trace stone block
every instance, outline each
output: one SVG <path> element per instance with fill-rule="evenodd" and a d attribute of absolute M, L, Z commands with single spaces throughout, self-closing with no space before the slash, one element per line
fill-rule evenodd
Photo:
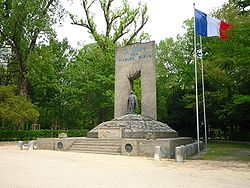
<path fill-rule="evenodd" d="M 18 141 L 17 144 L 18 149 L 23 150 L 23 148 L 24 142 L 22 141 Z"/>
<path fill-rule="evenodd" d="M 118 139 L 122 138 L 122 128 L 118 127 L 112 127 L 108 128 L 108 127 L 106 128 L 99 128 L 98 131 L 98 138 L 103 139 Z"/>
<path fill-rule="evenodd" d="M 186 157 L 188 157 L 192 156 L 192 145 L 191 144 L 187 144 L 186 147 Z"/>
<path fill-rule="evenodd" d="M 67 138 L 67 133 L 59 133 L 58 136 L 60 138 Z"/>
<path fill-rule="evenodd" d="M 37 149 L 44 150 L 51 150 L 64 151 L 68 149 L 73 143 L 74 142 L 78 139 L 76 138 L 39 138 L 38 140 L 37 138 L 36 144 L 37 142 L 36 146 L 37 144 Z M 58 148 L 61 146 L 62 146 L 62 149 Z M 63 144 L 58 144 L 59 142 Z"/>
<path fill-rule="evenodd" d="M 183 159 L 187 158 L 186 157 L 186 146 L 184 145 L 179 146 L 181 147 L 182 155 L 183 155 Z"/>
<path fill-rule="evenodd" d="M 33 150 L 34 148 L 34 141 L 30 141 L 28 144 L 28 150 Z"/>
<path fill-rule="evenodd" d="M 122 144 L 122 155 L 129 156 L 138 156 L 138 144 L 137 140 L 133 139 L 123 139 Z"/>
<path fill-rule="evenodd" d="M 181 147 L 176 147 L 175 150 L 175 161 L 178 162 L 183 162 L 183 157 L 184 159 L 183 153 Z"/>
<path fill-rule="evenodd" d="M 161 155 L 160 146 L 155 146 L 154 159 L 154 160 L 159 161 L 161 160 Z"/>

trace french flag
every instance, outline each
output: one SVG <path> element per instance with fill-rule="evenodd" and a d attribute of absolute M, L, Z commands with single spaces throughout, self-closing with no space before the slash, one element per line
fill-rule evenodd
<path fill-rule="evenodd" d="M 208 37 L 217 36 L 221 37 L 222 40 L 224 40 L 228 38 L 229 34 L 228 30 L 233 26 L 223 21 L 209 16 L 205 13 L 199 10 L 195 9 L 195 30 L 197 35 Z"/>

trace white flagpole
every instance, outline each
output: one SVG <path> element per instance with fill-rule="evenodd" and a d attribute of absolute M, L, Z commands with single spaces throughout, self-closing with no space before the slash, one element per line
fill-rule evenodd
<path fill-rule="evenodd" d="M 196 41 L 196 31 L 195 27 L 196 23 L 195 22 L 195 3 L 193 3 L 194 13 L 194 52 L 195 68 L 195 80 L 196 96 L 196 116 L 197 130 L 197 134 L 198 150 L 198 156 L 200 153 L 200 145 L 199 140 L 200 142 L 199 135 L 199 120 L 198 105 L 198 89 L 197 76 L 198 78 L 197 73 L 197 56 Z"/>
<path fill-rule="evenodd" d="M 202 42 L 202 38 L 200 35 L 200 40 L 201 56 L 201 64 L 202 80 L 202 88 L 203 104 L 203 110 L 204 120 L 204 124 L 205 140 L 205 146 L 207 149 L 207 133 L 206 118 L 206 113 L 205 100 L 205 96 L 204 92 L 205 94 L 204 85 L 204 74 L 203 61 L 203 57 Z"/>

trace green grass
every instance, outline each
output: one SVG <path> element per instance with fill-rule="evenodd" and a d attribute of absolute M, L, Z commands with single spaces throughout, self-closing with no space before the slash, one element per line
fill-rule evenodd
<path fill-rule="evenodd" d="M 202 156 L 201 159 L 206 160 L 229 161 L 245 161 L 250 162 L 250 145 L 246 144 L 225 142 L 213 141 L 209 141 L 208 145 L 208 149 L 207 153 Z"/>

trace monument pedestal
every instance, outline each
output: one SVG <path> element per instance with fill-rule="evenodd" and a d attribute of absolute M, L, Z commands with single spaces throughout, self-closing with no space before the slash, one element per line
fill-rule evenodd
<path fill-rule="evenodd" d="M 100 124 L 86 134 L 89 139 L 102 140 L 103 143 L 105 139 L 109 141 L 109 143 L 120 141 L 121 143 L 121 154 L 127 156 L 142 156 L 153 157 L 154 153 L 155 146 L 159 146 L 161 149 L 161 157 L 166 158 L 173 158 L 175 154 L 175 147 L 183 144 L 187 144 L 192 142 L 192 138 L 182 137 L 178 137 L 178 133 L 166 124 L 141 115 L 129 114 L 116 118 L 110 121 L 104 122 Z"/>
<path fill-rule="evenodd" d="M 88 138 L 104 138 L 115 139 L 119 138 L 140 139 L 149 139 L 170 138 L 174 138 L 178 137 L 178 133 L 174 130 L 170 128 L 167 124 L 160 122 L 144 116 L 132 114 L 128 114 L 117 118 L 116 118 L 110 121 L 104 122 L 99 125 L 90 131 L 87 135 Z"/>

